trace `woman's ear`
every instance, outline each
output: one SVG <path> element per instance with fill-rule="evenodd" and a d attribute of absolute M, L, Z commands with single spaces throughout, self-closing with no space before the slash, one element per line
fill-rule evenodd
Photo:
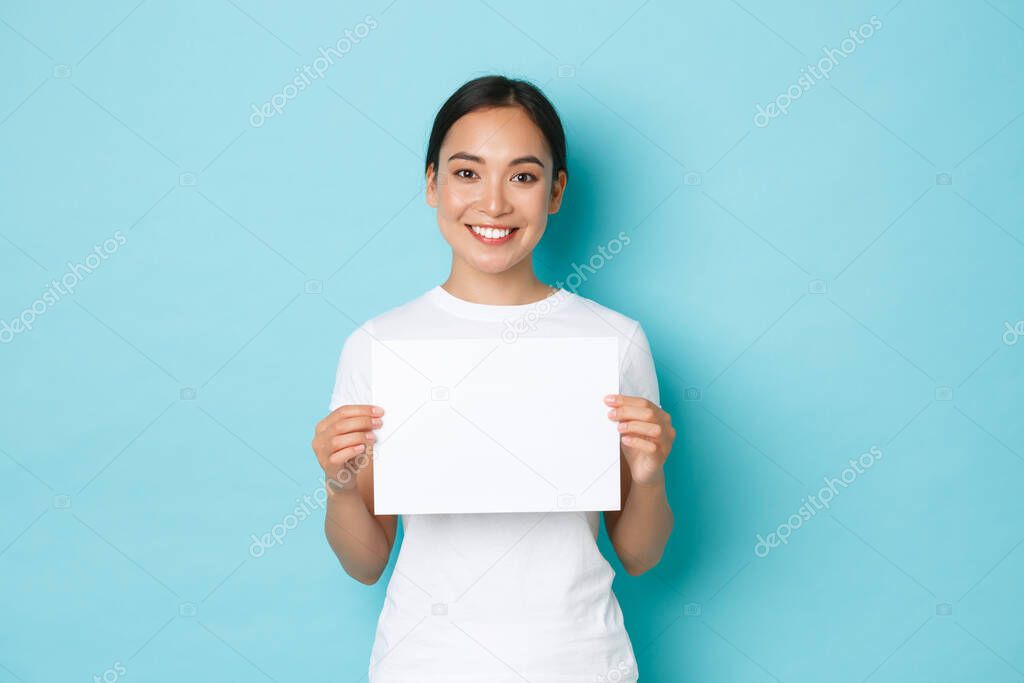
<path fill-rule="evenodd" d="M 433 162 L 428 167 L 426 173 L 426 200 L 428 205 L 436 208 L 438 203 L 437 198 L 437 187 L 436 182 L 437 178 L 435 168 Z"/>
<path fill-rule="evenodd" d="M 548 213 L 553 214 L 558 212 L 564 195 L 565 188 L 567 184 L 567 174 L 564 170 L 560 170 L 556 179 L 552 182 L 551 195 L 550 194 Z"/>

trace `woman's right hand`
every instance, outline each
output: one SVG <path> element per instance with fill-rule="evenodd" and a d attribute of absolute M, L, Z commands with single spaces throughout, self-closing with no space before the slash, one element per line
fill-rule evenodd
<path fill-rule="evenodd" d="M 380 417 L 384 412 L 381 407 L 370 405 L 353 404 L 340 406 L 317 424 L 312 442 L 312 447 L 319 464 L 324 471 L 327 484 L 336 491 L 356 490 L 357 481 L 356 473 L 366 465 L 372 455 L 372 443 L 377 439 L 372 430 L 379 428 L 382 424 Z"/>

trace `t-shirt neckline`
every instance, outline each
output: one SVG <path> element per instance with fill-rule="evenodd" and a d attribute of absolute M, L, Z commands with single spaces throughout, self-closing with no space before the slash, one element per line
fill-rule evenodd
<path fill-rule="evenodd" d="M 553 308 L 566 303 L 576 296 L 563 288 L 558 289 L 546 297 L 532 303 L 503 305 L 478 303 L 459 298 L 449 292 L 439 284 L 428 290 L 427 294 L 435 303 L 450 313 L 462 317 L 480 320 L 499 321 L 524 315 L 532 311 L 542 314 Z"/>

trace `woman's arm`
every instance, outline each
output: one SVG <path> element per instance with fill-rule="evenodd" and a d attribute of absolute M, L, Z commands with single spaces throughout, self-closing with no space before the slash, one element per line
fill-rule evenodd
<path fill-rule="evenodd" d="M 330 546 L 347 573 L 364 584 L 373 584 L 378 580 L 387 565 L 396 535 L 397 517 L 393 515 L 375 516 L 373 497 L 373 429 L 379 427 L 382 421 L 372 405 L 344 405 L 335 410 L 317 425 L 312 447 L 325 474 L 325 485 L 328 496 L 325 523 L 325 533 Z"/>
<path fill-rule="evenodd" d="M 664 464 L 673 445 L 676 433 L 671 424 L 671 416 L 654 403 L 642 397 L 611 395 L 605 401 L 611 407 L 609 418 L 619 422 L 619 431 L 622 435 L 620 451 L 621 510 L 605 512 L 606 529 L 623 566 L 630 575 L 639 575 L 654 567 L 660 560 L 674 525 L 674 517 L 668 502 L 665 485 Z"/>
<path fill-rule="evenodd" d="M 397 515 L 375 516 L 373 512 L 372 457 L 368 465 L 357 474 L 358 489 L 335 489 L 329 481 L 326 485 L 328 493 L 325 532 L 329 544 L 348 574 L 364 584 L 372 585 L 379 579 L 387 565 L 396 535 Z"/>
<path fill-rule="evenodd" d="M 627 573 L 635 576 L 645 572 L 657 565 L 661 558 L 674 525 L 674 516 L 668 502 L 663 474 L 660 480 L 649 484 L 640 484 L 632 481 L 629 465 L 620 450 L 621 499 L 623 503 L 620 510 L 609 510 L 604 513 L 606 529 L 613 546 Z"/>

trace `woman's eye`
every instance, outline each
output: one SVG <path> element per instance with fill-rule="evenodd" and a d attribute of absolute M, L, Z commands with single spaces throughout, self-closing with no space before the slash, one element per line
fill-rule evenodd
<path fill-rule="evenodd" d="M 534 174 L 526 172 L 522 172 L 514 175 L 511 177 L 517 182 L 531 182 L 537 179 Z M 454 176 L 465 179 L 471 179 L 477 175 L 472 169 L 459 169 L 454 172 Z"/>

